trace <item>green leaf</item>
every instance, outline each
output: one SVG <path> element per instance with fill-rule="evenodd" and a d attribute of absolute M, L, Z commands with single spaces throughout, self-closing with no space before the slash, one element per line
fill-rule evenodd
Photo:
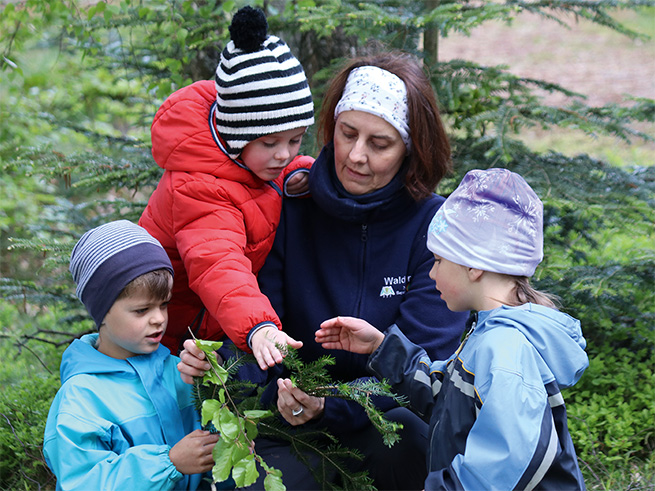
<path fill-rule="evenodd" d="M 217 401 L 213 399 L 207 399 L 203 401 L 201 411 L 201 422 L 204 427 L 208 422 L 213 420 L 217 416 L 222 404 Z"/>
<path fill-rule="evenodd" d="M 259 475 L 256 466 L 253 454 L 248 454 L 248 456 L 235 463 L 233 469 L 232 475 L 237 487 L 243 487 L 248 486 L 254 483 Z"/>
<path fill-rule="evenodd" d="M 258 428 L 256 423 L 249 419 L 245 419 L 245 429 L 247 437 L 250 441 L 252 441 L 257 437 L 258 433 Z"/>
<path fill-rule="evenodd" d="M 225 439 L 229 441 L 237 438 L 240 428 L 237 417 L 226 407 L 224 406 L 218 410 L 217 416 L 212 421 L 214 425 Z"/>
<path fill-rule="evenodd" d="M 202 350 L 208 355 L 219 349 L 223 346 L 223 342 L 217 341 L 211 341 L 196 339 L 196 346 Z"/>
<path fill-rule="evenodd" d="M 224 2 L 222 6 L 223 11 L 226 13 L 230 13 L 234 10 L 235 6 L 235 1 L 233 0 L 229 0 L 225 2 Z"/>
<path fill-rule="evenodd" d="M 236 463 L 242 460 L 247 458 L 252 455 L 250 451 L 249 445 L 245 444 L 241 441 L 234 443 L 231 449 L 231 456 L 232 462 Z"/>
<path fill-rule="evenodd" d="M 271 473 L 266 476 L 264 480 L 264 487 L 266 491 L 285 491 L 286 489 L 283 483 L 281 475 L 275 475 Z"/>
<path fill-rule="evenodd" d="M 182 28 L 182 29 L 177 30 L 176 37 L 179 43 L 186 39 L 189 33 L 190 32 L 186 29 Z"/>
<path fill-rule="evenodd" d="M 213 367 L 207 372 L 206 372 L 202 379 L 204 385 L 213 384 L 217 386 L 222 386 L 228 378 L 227 372 L 221 367 Z"/>
<path fill-rule="evenodd" d="M 221 437 L 212 450 L 212 454 L 215 464 L 212 470 L 212 476 L 215 482 L 223 482 L 229 478 L 232 470 L 232 448 L 234 447 L 233 443 L 227 442 Z"/>
<path fill-rule="evenodd" d="M 223 343 L 215 341 L 196 340 L 196 346 L 204 352 L 212 368 L 203 376 L 203 384 L 207 385 L 211 383 L 219 386 L 223 386 L 227 380 L 229 376 L 228 372 L 219 364 L 216 358 L 215 351 L 222 347 Z"/>
<path fill-rule="evenodd" d="M 256 422 L 262 419 L 270 417 L 274 414 L 269 410 L 247 410 L 242 414 L 247 418 L 252 420 Z"/>

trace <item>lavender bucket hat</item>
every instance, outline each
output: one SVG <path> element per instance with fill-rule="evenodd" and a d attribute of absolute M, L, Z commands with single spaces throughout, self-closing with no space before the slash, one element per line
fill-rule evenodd
<path fill-rule="evenodd" d="M 521 176 L 506 169 L 493 168 L 486 170 L 473 170 L 467 173 L 458 187 L 447 199 L 432 219 L 428 231 L 427 247 L 433 253 L 452 262 L 468 267 L 509 275 L 531 277 L 543 257 L 543 206 L 541 200 Z"/>

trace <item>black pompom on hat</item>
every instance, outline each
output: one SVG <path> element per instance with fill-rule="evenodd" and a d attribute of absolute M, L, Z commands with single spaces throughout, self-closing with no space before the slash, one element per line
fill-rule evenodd
<path fill-rule="evenodd" d="M 238 11 L 235 15 L 229 28 L 230 35 L 235 47 L 246 52 L 253 52 L 259 50 L 266 39 L 268 26 L 266 18 L 262 10 L 246 6 Z"/>
<path fill-rule="evenodd" d="M 229 29 L 232 39 L 221 53 L 221 58 L 216 70 L 215 80 L 217 92 L 217 102 L 214 114 L 217 130 L 225 145 L 225 151 L 235 160 L 247 144 L 262 136 L 312 125 L 314 121 L 313 101 L 307 80 L 301 64 L 293 55 L 284 41 L 275 36 L 267 35 L 267 22 L 262 10 L 245 6 L 235 14 Z"/>

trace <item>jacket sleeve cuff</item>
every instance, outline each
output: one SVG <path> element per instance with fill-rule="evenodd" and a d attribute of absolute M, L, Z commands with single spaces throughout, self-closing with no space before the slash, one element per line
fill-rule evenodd
<path fill-rule="evenodd" d="M 393 350 L 398 337 L 403 338 L 405 337 L 395 323 L 384 332 L 385 336 L 382 342 L 369 356 L 366 367 L 369 372 L 379 378 L 385 378 L 384 374 L 379 369 L 379 368 L 389 364 L 385 354 L 389 349 Z"/>
<path fill-rule="evenodd" d="M 160 455 L 164 461 L 164 465 L 166 466 L 166 471 L 170 473 L 168 477 L 171 482 L 176 483 L 185 476 L 178 470 L 170 459 L 170 453 L 171 447 L 167 447 L 165 451 Z"/>
<path fill-rule="evenodd" d="M 299 173 L 304 173 L 308 174 L 310 170 L 305 168 L 301 168 L 291 172 L 284 177 L 283 192 L 284 196 L 292 198 L 299 197 L 307 196 L 310 194 L 309 189 L 301 193 L 296 193 L 294 194 L 289 192 L 287 185 L 290 178 L 295 175 Z"/>
<path fill-rule="evenodd" d="M 276 329 L 278 329 L 278 327 L 272 322 L 263 322 L 252 328 L 248 335 L 247 340 L 248 347 L 252 350 L 252 339 L 255 333 L 264 328 L 268 327 L 272 327 Z"/>

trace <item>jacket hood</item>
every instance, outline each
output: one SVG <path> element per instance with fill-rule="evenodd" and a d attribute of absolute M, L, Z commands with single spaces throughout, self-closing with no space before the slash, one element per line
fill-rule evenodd
<path fill-rule="evenodd" d="M 265 183 L 240 162 L 230 158 L 222 148 L 223 145 L 212 122 L 216 96 L 214 81 L 200 81 L 180 89 L 169 96 L 156 113 L 151 128 L 152 152 L 153 158 L 161 168 L 171 171 L 194 172 L 205 173 L 235 181 L 245 183 L 252 187 L 260 186 Z"/>
<path fill-rule="evenodd" d="M 124 374 L 134 375 L 135 371 L 125 360 L 117 359 L 109 357 L 98 351 L 95 347 L 98 337 L 98 333 L 83 336 L 79 339 L 73 341 L 63 354 L 60 369 L 61 384 L 63 384 L 72 377 L 79 374 Z M 165 359 L 171 352 L 161 344 L 155 353 L 139 356 L 148 356 Z"/>
<path fill-rule="evenodd" d="M 314 200 L 323 211 L 332 216 L 338 217 L 349 222 L 366 222 L 374 220 L 376 216 L 403 213 L 407 206 L 411 206 L 414 202 L 405 189 L 404 179 L 405 165 L 394 177 L 389 184 L 379 190 L 363 195 L 353 195 L 346 191 L 336 175 L 334 157 L 334 147 L 332 142 L 325 145 L 311 168 L 309 178 L 309 190 Z"/>
<path fill-rule="evenodd" d="M 583 336 L 579 320 L 559 311 L 543 306 L 529 303 L 519 307 L 502 306 L 491 311 L 479 312 L 476 332 L 480 333 L 498 327 L 513 327 L 519 330 L 536 349 L 553 374 L 560 387 L 570 387 L 578 381 L 589 364 L 587 355 L 584 350 L 586 346 L 586 341 Z"/>

